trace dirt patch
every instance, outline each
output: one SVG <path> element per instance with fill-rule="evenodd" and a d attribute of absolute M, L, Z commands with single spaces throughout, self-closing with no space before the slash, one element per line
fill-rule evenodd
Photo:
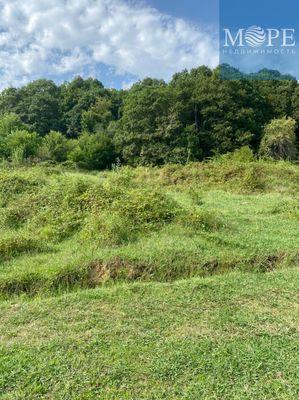
<path fill-rule="evenodd" d="M 111 279 L 114 280 L 119 280 L 123 279 L 128 280 L 139 280 L 149 278 L 153 272 L 154 268 L 151 266 L 144 264 L 130 262 L 126 260 L 119 258 L 115 258 L 106 262 L 100 261 L 95 261 L 91 263 L 88 267 L 89 271 L 89 281 L 91 286 L 95 286 L 105 282 Z"/>

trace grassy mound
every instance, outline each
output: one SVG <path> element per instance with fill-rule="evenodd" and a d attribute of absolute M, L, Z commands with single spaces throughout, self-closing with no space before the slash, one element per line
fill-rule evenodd
<path fill-rule="evenodd" d="M 0 295 L 49 293 L 81 287 L 87 288 L 111 281 L 123 280 L 166 281 L 195 276 L 202 276 L 234 269 L 268 271 L 281 265 L 290 266 L 298 263 L 299 234 L 298 221 L 298 192 L 299 173 L 298 167 L 287 163 L 259 162 L 252 160 L 244 161 L 225 156 L 207 163 L 184 166 L 171 165 L 160 168 L 121 168 L 114 171 L 93 174 L 65 171 L 58 167 L 4 168 L 0 169 Z"/>

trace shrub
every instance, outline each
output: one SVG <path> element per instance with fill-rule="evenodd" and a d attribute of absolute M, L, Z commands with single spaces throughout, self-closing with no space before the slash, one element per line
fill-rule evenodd
<path fill-rule="evenodd" d="M 13 113 L 8 113 L 1 116 L 0 121 L 0 136 L 6 136 L 10 135 L 13 131 L 25 129 L 25 125 L 22 122 L 19 116 Z"/>
<path fill-rule="evenodd" d="M 42 237 L 47 239 L 60 240 L 65 238 L 76 232 L 81 225 L 84 215 L 84 195 L 89 188 L 90 184 L 80 179 L 74 179 L 62 177 L 58 177 L 54 182 L 41 190 L 36 196 L 34 203 L 36 209 L 36 213 L 33 217 L 31 225 L 34 230 L 39 232 Z"/>
<path fill-rule="evenodd" d="M 244 146 L 232 152 L 227 153 L 223 155 L 217 156 L 214 159 L 215 162 L 222 163 L 247 163 L 255 161 L 254 153 L 253 152 L 250 148 L 249 146 Z"/>
<path fill-rule="evenodd" d="M 58 162 L 63 162 L 67 160 L 67 154 L 69 150 L 69 143 L 68 139 L 59 132 L 52 131 L 43 138 L 41 146 L 39 150 L 39 156 L 44 160 L 50 160 Z"/>
<path fill-rule="evenodd" d="M 85 226 L 81 235 L 83 239 L 93 240 L 97 243 L 118 245 L 125 242 L 135 240 L 141 232 L 148 232 L 152 230 L 157 229 L 165 224 L 169 223 L 174 219 L 178 212 L 178 205 L 162 192 L 155 190 L 128 188 L 113 188 L 107 185 L 96 189 L 93 193 L 89 193 L 86 198 L 92 213 L 91 217 L 86 221 Z"/>
<path fill-rule="evenodd" d="M 108 211 L 104 211 L 98 214 L 90 216 L 85 222 L 83 230 L 80 234 L 80 237 L 84 242 L 85 240 L 94 242 L 97 245 L 110 245 L 117 246 L 125 243 L 129 241 L 133 241 L 136 237 L 136 228 L 132 226 L 129 220 L 128 220 L 116 213 L 112 213 Z"/>
<path fill-rule="evenodd" d="M 24 125 L 21 121 L 20 117 L 15 114 L 11 113 L 7 113 L 9 114 L 4 114 L 0 119 L 0 156 L 3 157 L 8 157 L 9 155 L 9 150 L 7 144 L 7 137 L 12 134 L 13 131 L 25 129 Z"/>
<path fill-rule="evenodd" d="M 19 195 L 25 193 L 30 193 L 36 191 L 38 187 L 42 187 L 45 182 L 44 179 L 35 177 L 34 175 L 21 174 L 21 173 L 8 170 L 4 170 L 0 172 L 0 205 L 5 206 L 8 202 L 13 200 Z"/>
<path fill-rule="evenodd" d="M 203 208 L 198 208 L 192 210 L 188 210 L 182 213 L 179 219 L 180 224 L 187 228 L 197 231 L 204 230 L 210 231 L 208 230 L 214 230 L 219 229 L 222 225 L 222 223 L 218 217 L 214 213 Z"/>
<path fill-rule="evenodd" d="M 30 272 L 25 272 L 21 274 L 17 274 L 9 275 L 3 279 L 3 277 L 0 281 L 0 291 L 1 295 L 7 296 L 24 294 L 25 293 L 29 295 L 33 295 L 38 293 L 40 289 L 44 290 L 45 280 L 41 274 L 28 271 Z"/>
<path fill-rule="evenodd" d="M 75 147 L 70 151 L 68 155 L 68 159 L 78 164 L 79 167 L 84 168 L 90 170 L 100 170 L 110 168 L 115 160 L 115 156 L 114 147 L 110 138 L 104 133 L 99 133 L 93 134 L 83 133 L 79 138 L 77 142 Z"/>
<path fill-rule="evenodd" d="M 23 253 L 28 253 L 34 251 L 41 250 L 43 246 L 41 242 L 37 239 L 25 233 L 12 233 L 14 234 L 5 235 L 0 238 L 0 260 L 7 260 L 12 257 L 17 256 Z"/>
<path fill-rule="evenodd" d="M 10 134 L 7 139 L 7 145 L 8 151 L 11 157 L 19 152 L 18 158 L 27 158 L 36 155 L 39 146 L 40 140 L 39 136 L 33 132 L 29 132 L 25 130 L 17 130 Z"/>
<path fill-rule="evenodd" d="M 160 191 L 156 190 L 142 189 L 131 189 L 124 193 L 124 195 L 122 199 L 116 201 L 113 205 L 113 209 L 132 222 L 132 224 L 141 226 L 145 229 L 152 226 L 167 223 L 173 220 L 176 214 L 176 211 L 178 207 L 174 201 L 173 201 L 166 195 Z"/>
<path fill-rule="evenodd" d="M 1 216 L 0 214 L 1 225 L 7 228 L 19 228 L 22 224 L 26 222 L 28 218 L 32 215 L 33 209 L 31 203 L 26 201 L 26 199 L 24 203 L 24 199 L 22 196 L 21 201 L 17 201 L 11 205 L 7 207 L 1 209 Z"/>
<path fill-rule="evenodd" d="M 196 206 L 202 206 L 204 204 L 202 199 L 201 194 L 198 190 L 196 190 L 191 186 L 188 190 L 187 192 L 192 201 L 194 202 Z"/>
<path fill-rule="evenodd" d="M 279 203 L 272 207 L 271 211 L 271 214 L 278 215 L 280 214 L 280 218 L 288 218 L 295 219 L 299 220 L 299 205 L 297 200 L 296 199 L 293 199 L 289 200 L 284 200 L 279 202 Z"/>
<path fill-rule="evenodd" d="M 269 157 L 277 160 L 278 159 L 293 160 L 296 156 L 296 134 L 295 136 L 296 121 L 291 118 L 284 118 L 280 119 L 275 119 L 270 122 L 265 128 L 263 137 L 261 142 L 260 149 L 260 155 L 263 157 Z"/>
<path fill-rule="evenodd" d="M 265 180 L 262 166 L 261 166 L 257 164 L 252 164 L 245 169 L 242 176 L 240 184 L 240 188 L 242 192 L 247 192 L 249 193 L 257 191 L 262 190 L 265 188 Z"/>

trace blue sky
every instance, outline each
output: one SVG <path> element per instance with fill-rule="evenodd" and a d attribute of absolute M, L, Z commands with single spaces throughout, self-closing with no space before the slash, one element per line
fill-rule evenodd
<path fill-rule="evenodd" d="M 187 1 L 179 0 L 149 0 L 147 3 L 156 8 L 162 12 L 167 13 L 175 17 L 184 18 L 197 24 L 206 24 L 213 25 L 217 26 L 219 18 L 219 0 L 185 0 Z"/>
<path fill-rule="evenodd" d="M 52 79 L 59 83 L 78 75 L 96 77 L 109 87 L 128 88 L 134 82 L 147 76 L 169 80 L 174 73 L 185 68 L 189 69 L 204 64 L 215 68 L 219 62 L 219 0 L 58 0 L 0 0 L 0 89 L 10 86 L 19 86 L 34 79 L 43 78 Z M 242 24 L 252 25 L 254 19 L 258 25 L 271 17 L 271 23 L 278 24 L 287 2 L 293 1 L 294 6 L 289 8 L 287 12 L 292 22 L 298 21 L 298 0 L 271 1 L 267 0 L 252 0 L 248 3 L 249 7 L 245 14 L 246 2 L 238 0 L 220 0 L 222 4 L 230 1 L 229 7 L 223 9 L 223 15 L 228 18 L 231 25 L 240 20 L 240 13 L 243 9 Z M 271 5 L 270 10 L 264 5 L 269 1 Z M 281 10 L 275 3 L 283 4 Z"/>
<path fill-rule="evenodd" d="M 291 26 L 298 25 L 299 9 L 299 2 L 296 0 L 250 0 L 246 1 L 234 0 L 221 0 L 219 4 L 221 9 L 222 18 L 236 25 L 245 24 L 250 26 L 254 22 L 259 25 L 266 24 L 270 26 L 277 26 L 277 27 L 286 25 Z"/>

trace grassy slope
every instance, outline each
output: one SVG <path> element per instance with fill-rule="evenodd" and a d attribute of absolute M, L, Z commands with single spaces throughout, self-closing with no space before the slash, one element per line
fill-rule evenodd
<path fill-rule="evenodd" d="M 124 169 L 114 172 L 92 175 L 37 168 L 0 169 L 0 293 L 3 297 L 0 303 L 0 399 L 66 399 L 135 400 L 150 399 L 293 400 L 299 398 L 299 334 L 298 292 L 299 282 L 298 259 L 299 239 L 298 214 L 298 167 L 283 163 L 245 163 L 224 160 L 217 162 L 187 166 L 170 166 L 159 169 Z M 219 276 L 205 276 L 233 269 L 238 270 Z M 91 288 L 105 282 L 107 287 Z M 190 278 L 170 283 L 179 278 Z M 24 294 L 36 294 L 29 298 Z"/>
<path fill-rule="evenodd" d="M 3 170 L 0 175 L 2 207 L 0 214 L 2 233 L 0 240 L 0 294 L 6 296 L 21 293 L 51 292 L 76 287 L 92 287 L 106 280 L 152 280 L 167 281 L 180 278 L 208 275 L 215 272 L 236 269 L 266 271 L 282 265 L 287 266 L 298 265 L 299 234 L 298 217 L 298 188 L 299 176 L 298 167 L 285 163 L 239 163 L 226 161 L 221 163 L 197 164 L 185 167 L 174 166 L 161 169 L 124 169 L 114 172 L 92 175 L 54 171 L 38 168 L 14 170 Z"/>
<path fill-rule="evenodd" d="M 37 298 L 30 301 L 18 299 L 0 302 L 0 399 L 88 399 L 173 400 L 177 399 L 266 400 L 296 400 L 299 396 L 299 325 L 298 302 L 299 272 L 295 268 L 262 274 L 234 272 L 225 275 L 206 278 L 194 278 L 173 283 L 143 283 L 121 284 L 113 287 L 82 291 L 47 299 Z"/>

